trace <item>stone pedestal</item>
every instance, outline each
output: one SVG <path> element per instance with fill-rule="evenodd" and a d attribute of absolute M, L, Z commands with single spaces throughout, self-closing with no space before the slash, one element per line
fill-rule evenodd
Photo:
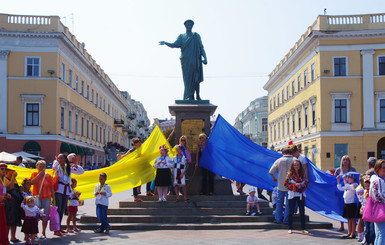
<path fill-rule="evenodd" d="M 210 118 L 214 113 L 217 107 L 216 105 L 208 104 L 210 103 L 204 104 L 179 104 L 184 101 L 175 101 L 178 103 L 173 105 L 169 106 L 169 110 L 172 116 L 175 116 L 175 135 L 177 142 L 182 134 L 182 123 L 186 120 L 201 120 L 205 123 L 200 133 L 205 133 L 208 137 L 211 131 Z"/>
<path fill-rule="evenodd" d="M 200 166 L 196 171 L 194 177 L 192 178 L 195 168 L 197 147 L 199 142 L 198 139 L 199 134 L 204 133 L 208 136 L 210 135 L 212 124 L 211 126 L 210 118 L 214 113 L 217 107 L 218 106 L 210 104 L 208 100 L 194 101 L 185 101 L 181 100 L 168 107 L 171 115 L 175 116 L 175 132 L 176 142 L 179 143 L 179 138 L 183 135 L 187 136 L 188 147 L 192 158 L 192 162 L 187 170 L 186 181 L 186 186 L 189 186 L 188 195 L 198 195 L 201 190 L 201 184 L 202 176 Z M 214 184 L 214 195 L 231 195 L 233 194 L 230 182 L 215 175 Z M 192 183 L 190 184 L 191 179 Z"/>

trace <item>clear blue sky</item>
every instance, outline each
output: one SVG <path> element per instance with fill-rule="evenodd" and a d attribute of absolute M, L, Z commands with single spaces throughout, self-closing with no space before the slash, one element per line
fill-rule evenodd
<path fill-rule="evenodd" d="M 79 41 L 85 43 L 88 51 L 121 90 L 127 90 L 134 99 L 141 101 L 147 110 L 150 120 L 155 117 L 161 118 L 170 117 L 168 106 L 183 97 L 183 84 L 179 59 L 180 50 L 157 45 L 159 40 L 173 42 L 179 34 L 185 32 L 183 23 L 187 18 L 196 21 L 193 30 L 201 35 L 208 59 L 208 65 L 204 67 L 205 80 L 201 85 L 201 97 L 218 106 L 216 114 L 220 114 L 233 125 L 236 116 L 249 105 L 253 99 L 267 94 L 262 87 L 268 79 L 268 75 L 307 29 L 327 7 L 327 15 L 340 15 L 378 13 L 385 13 L 385 4 L 383 0 L 321 0 L 317 1 L 305 0 L 193 0 L 123 0 L 101 1 L 80 0 L 54 1 L 42 0 L 30 1 L 23 0 L 2 2 L 1 12 L 11 14 L 40 15 L 55 15 L 66 18 L 62 20 L 76 36 Z"/>

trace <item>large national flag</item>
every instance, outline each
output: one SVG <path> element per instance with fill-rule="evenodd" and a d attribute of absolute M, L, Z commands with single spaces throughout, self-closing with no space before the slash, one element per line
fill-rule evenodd
<path fill-rule="evenodd" d="M 199 162 L 199 165 L 219 175 L 254 186 L 271 191 L 276 184 L 270 175 L 269 170 L 275 161 L 282 156 L 282 154 L 269 150 L 258 145 L 248 139 L 232 126 L 223 118 L 219 115 L 208 140 L 205 149 Z M 309 167 L 309 184 L 306 191 L 306 206 L 320 214 L 333 219 L 341 221 L 346 221 L 342 216 L 343 208 L 344 204 L 342 196 L 343 193 L 337 189 L 337 182 L 335 176 L 323 172 L 319 169 L 309 160 L 308 169 Z"/>
<path fill-rule="evenodd" d="M 94 198 L 93 194 L 95 186 L 99 181 L 99 175 L 103 172 L 107 174 L 107 179 L 106 183 L 110 186 L 113 193 L 120 192 L 146 183 L 155 179 L 155 170 L 152 166 L 156 158 L 160 155 L 159 146 L 162 145 L 167 145 L 171 149 L 170 145 L 158 125 L 156 126 L 147 140 L 143 143 L 141 147 L 136 150 L 109 167 L 85 172 L 81 175 L 76 175 L 72 174 L 72 178 L 74 178 L 78 181 L 76 190 L 82 193 L 80 199 L 84 200 L 85 199 Z M 28 169 L 16 166 L 9 165 L 10 168 L 18 172 L 17 180 L 20 185 L 24 178 L 30 178 L 32 173 L 38 171 L 35 169 Z M 52 175 L 53 171 L 47 168 L 46 172 Z M 169 150 L 170 157 L 173 157 L 173 151 Z"/>

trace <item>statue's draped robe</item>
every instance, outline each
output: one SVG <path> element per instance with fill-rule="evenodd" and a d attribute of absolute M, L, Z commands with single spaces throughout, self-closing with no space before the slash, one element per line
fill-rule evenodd
<path fill-rule="evenodd" d="M 200 35 L 194 32 L 191 36 L 184 34 L 179 35 L 176 41 L 171 45 L 177 48 L 181 48 L 181 57 L 180 57 L 183 75 L 184 85 L 184 100 L 193 99 L 196 86 L 203 81 L 202 56 L 203 45 L 201 40 Z"/>

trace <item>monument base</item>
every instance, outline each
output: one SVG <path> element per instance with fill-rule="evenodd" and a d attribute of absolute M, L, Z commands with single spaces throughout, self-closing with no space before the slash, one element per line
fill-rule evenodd
<path fill-rule="evenodd" d="M 199 134 L 204 133 L 209 136 L 212 127 L 210 118 L 214 113 L 217 107 L 218 106 L 210 104 L 208 100 L 195 100 L 193 101 L 177 100 L 174 105 L 169 106 L 169 110 L 171 115 L 175 116 L 175 132 L 176 142 L 179 142 L 179 138 L 183 135 L 186 136 L 188 149 L 191 154 L 192 161 L 187 171 L 186 178 L 187 179 L 186 184 L 188 187 L 188 195 L 196 195 L 200 194 L 202 181 L 201 166 L 196 170 L 193 178 L 196 160 L 196 156 L 199 140 Z M 214 195 L 233 195 L 230 181 L 216 176 L 214 178 Z M 190 184 L 191 179 L 192 183 Z"/>
<path fill-rule="evenodd" d="M 184 105 L 183 104 L 187 105 L 202 104 L 210 104 L 210 101 L 208 100 L 175 100 L 175 104 L 180 104 Z"/>

